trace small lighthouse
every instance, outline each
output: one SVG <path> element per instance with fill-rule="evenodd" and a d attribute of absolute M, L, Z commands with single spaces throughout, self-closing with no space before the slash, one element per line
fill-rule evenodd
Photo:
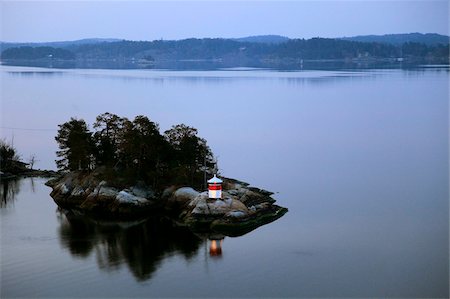
<path fill-rule="evenodd" d="M 222 182 L 224 182 L 215 176 L 217 175 L 214 175 L 214 177 L 207 181 L 208 185 L 208 190 L 209 198 L 212 199 L 221 199 L 222 197 Z"/>

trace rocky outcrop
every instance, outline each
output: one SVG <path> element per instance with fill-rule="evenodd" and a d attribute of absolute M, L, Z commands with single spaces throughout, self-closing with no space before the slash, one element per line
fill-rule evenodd
<path fill-rule="evenodd" d="M 152 210 L 158 207 L 161 203 L 157 199 L 154 192 L 150 188 L 143 186 L 131 186 L 127 188 L 119 188 L 112 186 L 105 181 L 99 179 L 95 174 L 88 174 L 81 172 L 72 172 L 61 177 L 48 181 L 47 185 L 51 186 L 53 190 L 50 194 L 58 206 L 69 210 L 73 209 L 90 214 L 100 215 L 106 217 L 131 218 L 146 216 Z"/>
<path fill-rule="evenodd" d="M 223 178 L 224 182 L 223 184 L 224 190 L 222 194 L 222 199 L 209 199 L 207 191 L 200 193 L 189 190 L 189 196 L 186 195 L 187 188 L 182 188 L 175 190 L 169 198 L 169 202 L 183 202 L 182 208 L 178 210 L 177 222 L 190 227 L 193 231 L 216 232 L 235 236 L 244 234 L 260 226 L 278 219 L 286 213 L 287 209 L 273 204 L 275 201 L 271 196 L 274 193 L 261 189 L 251 187 L 246 183 L 232 179 Z"/>
<path fill-rule="evenodd" d="M 198 232 L 215 232 L 230 235 L 241 235 L 262 225 L 277 219 L 286 213 L 287 209 L 274 205 L 275 200 L 271 197 L 272 193 L 268 191 L 252 187 L 246 183 L 231 179 L 223 178 L 223 190 L 221 199 L 208 199 L 208 191 L 200 192 L 190 187 L 170 186 L 162 192 L 158 193 L 141 183 L 134 186 L 119 187 L 112 182 L 103 181 L 98 173 L 92 173 L 72 172 L 56 179 L 50 180 L 47 184 L 53 188 L 51 195 L 60 208 L 111 218 L 133 218 L 150 216 L 156 213 L 162 213 L 174 220 L 179 225 L 187 226 L 192 230 Z"/>
<path fill-rule="evenodd" d="M 168 211 L 178 211 L 185 208 L 188 204 L 200 194 L 199 192 L 190 187 L 182 187 L 177 189 L 174 185 L 171 187 L 166 189 L 163 193 L 163 198 L 167 198 L 165 205 L 165 209 Z"/>

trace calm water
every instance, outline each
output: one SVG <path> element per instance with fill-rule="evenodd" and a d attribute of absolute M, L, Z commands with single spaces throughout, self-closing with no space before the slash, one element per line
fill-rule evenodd
<path fill-rule="evenodd" d="M 279 204 L 290 209 L 285 216 L 242 237 L 223 239 L 221 256 L 210 256 L 210 241 L 157 218 L 140 223 L 101 223 L 61 213 L 49 196 L 50 189 L 44 185 L 45 179 L 23 179 L 1 188 L 1 297 L 334 297 L 448 297 L 449 275 L 449 203 L 449 147 L 449 68 L 405 70 L 327 71 L 280 72 L 265 70 L 241 69 L 214 71 L 114 70 L 60 70 L 2 66 L 1 70 L 1 137 L 13 141 L 25 161 L 32 153 L 37 156 L 36 168 L 54 168 L 56 127 L 74 115 L 92 124 L 96 115 L 107 111 L 131 118 L 142 113 L 160 124 L 161 131 L 181 122 L 196 127 L 218 157 L 222 173 L 275 192 Z"/>

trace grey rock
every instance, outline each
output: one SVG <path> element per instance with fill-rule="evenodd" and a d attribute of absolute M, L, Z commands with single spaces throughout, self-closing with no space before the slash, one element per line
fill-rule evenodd
<path fill-rule="evenodd" d="M 199 192 L 190 187 L 183 187 L 178 189 L 174 192 L 173 197 L 174 197 L 181 200 L 189 200 L 189 201 L 193 199 L 199 195 Z"/>
<path fill-rule="evenodd" d="M 83 196 L 85 192 L 85 190 L 80 186 L 74 186 L 76 187 L 72 190 L 71 195 L 72 196 Z"/>
<path fill-rule="evenodd" d="M 240 210 L 235 210 L 231 211 L 225 214 L 225 217 L 234 218 L 243 218 L 247 216 L 248 216 L 248 214 Z"/>
<path fill-rule="evenodd" d="M 146 188 L 135 186 L 133 187 L 131 187 L 130 190 L 132 194 L 138 197 L 145 198 L 154 198 L 155 196 L 155 192 L 149 188 L 148 187 Z"/>
<path fill-rule="evenodd" d="M 117 194 L 116 199 L 119 203 L 124 203 L 137 205 L 141 204 L 145 204 L 149 202 L 148 201 L 147 199 L 143 197 L 139 197 L 134 195 L 130 192 L 127 190 L 122 190 Z"/>

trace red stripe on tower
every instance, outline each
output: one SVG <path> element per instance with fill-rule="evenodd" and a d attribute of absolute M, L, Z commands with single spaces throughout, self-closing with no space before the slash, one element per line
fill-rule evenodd
<path fill-rule="evenodd" d="M 209 185 L 208 189 L 211 190 L 222 190 L 222 186 L 220 185 Z"/>

